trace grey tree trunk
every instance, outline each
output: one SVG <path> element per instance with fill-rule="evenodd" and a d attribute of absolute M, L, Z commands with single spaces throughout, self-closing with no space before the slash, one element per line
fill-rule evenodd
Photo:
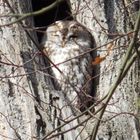
<path fill-rule="evenodd" d="M 80 22 L 86 25 L 91 31 L 94 36 L 97 43 L 98 47 L 105 45 L 98 49 L 98 54 L 99 53 L 101 57 L 106 56 L 108 49 L 112 48 L 104 61 L 100 63 L 100 76 L 99 89 L 96 95 L 98 100 L 105 96 L 108 92 L 115 80 L 118 75 L 119 70 L 124 58 L 124 55 L 132 38 L 127 34 L 133 30 L 137 15 L 137 6 L 140 5 L 140 1 L 135 2 L 131 0 L 118 0 L 116 1 L 108 0 L 80 1 L 76 1 L 71 0 L 73 4 L 72 6 L 73 10 L 73 14 L 76 15 L 76 19 Z M 99 130 L 97 134 L 96 139 L 103 140 L 136 140 L 140 138 L 139 133 L 139 127 L 140 129 L 139 120 L 139 98 L 140 88 L 139 64 L 137 60 L 132 66 L 126 76 L 116 90 L 107 107 L 102 120 L 103 121 L 100 125 Z"/>
<path fill-rule="evenodd" d="M 47 122 L 49 122 L 49 117 L 46 110 L 49 102 L 47 94 L 48 94 L 48 88 L 53 88 L 47 77 L 47 73 L 42 75 L 41 67 L 43 66 L 43 62 L 41 56 L 38 55 L 38 51 L 33 43 L 25 31 L 23 25 L 27 24 L 28 25 L 33 26 L 32 20 L 31 18 L 22 23 L 20 22 L 6 26 L 1 27 L 0 36 L 0 63 L 1 61 L 0 70 L 0 129 L 0 140 L 15 139 L 28 140 L 33 139 L 37 139 L 49 131 L 53 129 L 51 124 Z M 18 1 L 14 0 L 11 0 L 10 3 L 12 9 L 10 9 L 9 5 L 3 1 L 0 2 L 0 11 L 1 15 L 5 15 L 10 13 L 14 15 L 13 10 L 17 13 L 25 13 L 31 11 L 31 4 L 29 0 L 22 0 Z M 16 20 L 16 18 L 6 17 L 0 18 L 0 25 L 6 24 Z M 33 32 L 29 32 L 30 33 L 33 37 Z"/>
<path fill-rule="evenodd" d="M 41 139 L 43 140 L 48 139 L 55 140 L 59 139 L 70 140 L 79 140 L 90 139 L 90 137 L 96 124 L 95 121 L 98 120 L 98 115 L 88 116 L 89 115 L 76 116 L 68 105 L 61 91 L 56 91 L 50 77 L 48 70 L 49 63 L 44 60 L 44 56 L 41 55 L 35 45 L 32 41 L 28 34 L 30 34 L 34 40 L 37 40 L 34 32 L 25 30 L 24 25 L 33 26 L 32 18 L 29 18 L 24 21 L 5 26 L 1 26 L 0 35 L 0 140 L 15 139 L 24 140 Z M 104 45 L 104 46 L 98 49 L 98 52 L 102 58 L 106 55 L 108 50 L 110 50 L 105 60 L 100 63 L 100 78 L 98 91 L 96 94 L 96 98 L 98 101 L 107 94 L 108 91 L 118 74 L 118 70 L 123 60 L 123 57 L 131 39 L 131 36 L 128 36 L 128 32 L 132 31 L 134 24 L 136 20 L 135 16 L 138 12 L 134 10 L 134 2 L 121 0 L 115 1 L 110 0 L 104 1 L 105 0 L 83 1 L 84 0 L 76 1 L 71 0 L 73 15 L 75 15 L 76 19 L 90 29 L 96 40 L 98 47 Z M 135 140 L 139 139 L 139 98 L 140 84 L 138 61 L 136 61 L 133 65 L 120 85 L 119 85 L 107 107 L 98 131 L 96 138 L 98 140 Z M 11 9 L 5 0 L 0 2 L 0 14 L 4 15 L 15 12 L 16 13 L 25 13 L 31 11 L 31 5 L 30 0 L 22 0 L 18 1 L 14 0 L 10 0 Z M 0 17 L 0 26 L 16 20 L 16 18 L 8 17 Z M 97 110 L 104 102 L 103 102 L 96 106 L 96 111 Z M 120 34 L 126 34 L 124 37 L 120 36 Z M 112 41 L 113 42 L 105 45 L 105 44 Z"/>
<path fill-rule="evenodd" d="M 49 63 L 44 60 L 44 56 L 42 56 L 36 46 L 33 42 L 31 37 L 38 43 L 34 32 L 29 30 L 25 30 L 25 26 L 33 27 L 32 18 L 28 18 L 21 22 L 21 21 L 14 24 L 6 24 L 17 20 L 16 18 L 9 16 L 9 17 L 5 15 L 11 14 L 18 13 L 23 14 L 31 11 L 31 4 L 29 0 L 22 0 L 18 1 L 14 0 L 9 1 L 9 4 L 6 0 L 0 2 L 0 13 L 2 17 L 0 20 L 0 24 L 1 28 L 0 33 L 0 82 L 0 140 L 15 139 L 25 140 L 38 139 L 47 139 L 51 136 L 51 132 L 56 128 L 56 131 L 52 135 L 58 135 L 53 138 L 49 138 L 55 140 L 64 138 L 65 139 L 75 139 L 79 133 L 78 129 L 71 130 L 75 125 L 79 125 L 76 118 L 68 123 L 70 119 L 74 118 L 71 108 L 66 103 L 61 91 L 55 91 L 54 86 L 48 73 Z M 70 129 L 65 135 L 56 133 Z M 65 124 L 61 129 L 56 127 Z"/>

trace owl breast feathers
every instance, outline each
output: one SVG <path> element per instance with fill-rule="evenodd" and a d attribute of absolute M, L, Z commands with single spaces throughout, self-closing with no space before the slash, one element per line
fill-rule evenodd
<path fill-rule="evenodd" d="M 62 74 L 54 67 L 52 67 L 52 71 L 55 78 L 61 89 L 67 98 L 68 98 L 72 105 L 79 108 L 81 111 L 88 107 L 89 101 L 90 99 L 91 101 L 91 95 L 93 95 L 93 81 L 91 80 L 93 76 L 93 67 L 91 63 L 95 54 L 91 52 L 89 54 L 88 50 L 89 51 L 94 47 L 96 47 L 94 39 L 91 34 L 84 26 L 79 23 L 75 21 L 58 21 L 48 27 L 42 41 L 42 44 L 48 56 L 53 63 L 56 64 L 59 69 L 59 70 L 63 72 L 63 74 Z"/>

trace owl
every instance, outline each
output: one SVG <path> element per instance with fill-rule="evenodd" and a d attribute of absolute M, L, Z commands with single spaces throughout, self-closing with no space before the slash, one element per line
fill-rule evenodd
<path fill-rule="evenodd" d="M 92 65 L 93 57 L 95 57 L 97 53 L 89 51 L 95 47 L 96 47 L 96 44 L 94 39 L 90 32 L 82 25 L 76 21 L 70 21 L 67 20 L 63 21 L 57 21 L 48 27 L 42 40 L 41 46 L 43 46 L 45 52 L 47 52 L 47 55 L 52 62 L 56 65 L 56 67 L 52 66 L 51 68 L 54 79 L 57 86 L 59 90 L 63 91 L 64 95 L 71 105 L 77 108 L 81 111 L 83 111 L 89 107 L 93 102 L 93 94 L 94 90 L 93 90 L 95 86 L 93 81 L 92 78 L 94 75 L 94 69 Z"/>

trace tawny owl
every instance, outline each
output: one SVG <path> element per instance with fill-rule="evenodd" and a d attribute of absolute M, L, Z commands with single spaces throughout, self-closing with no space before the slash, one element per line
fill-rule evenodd
<path fill-rule="evenodd" d="M 56 67 L 52 67 L 52 71 L 56 81 L 61 89 L 64 93 L 67 98 L 71 103 L 73 105 L 77 107 L 82 111 L 86 108 L 87 108 L 89 104 L 89 100 L 92 100 L 90 95 L 93 95 L 93 87 L 95 87 L 93 84 L 93 80 L 91 80 L 94 73 L 93 72 L 93 65 L 92 67 L 93 56 L 95 53 L 89 51 L 96 46 L 95 43 L 94 39 L 89 31 L 82 25 L 76 21 L 58 21 L 48 27 L 42 41 L 42 44 L 49 58 L 57 67 L 59 69 L 56 69 Z M 59 72 L 60 69 L 62 73 Z"/>

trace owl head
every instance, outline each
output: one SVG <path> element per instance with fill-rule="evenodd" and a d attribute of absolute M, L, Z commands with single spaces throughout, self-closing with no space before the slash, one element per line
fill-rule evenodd
<path fill-rule="evenodd" d="M 91 33 L 87 30 L 88 29 L 76 21 L 70 21 L 66 20 L 64 21 L 60 20 L 62 21 L 57 21 L 53 24 L 48 27 L 46 31 L 46 35 L 44 37 L 43 41 L 51 41 L 53 43 L 54 41 L 54 43 L 58 42 L 62 45 L 58 45 L 61 47 L 66 47 L 67 45 L 65 44 L 78 44 L 82 46 L 90 46 L 93 42 L 91 41 L 93 41 Z"/>

